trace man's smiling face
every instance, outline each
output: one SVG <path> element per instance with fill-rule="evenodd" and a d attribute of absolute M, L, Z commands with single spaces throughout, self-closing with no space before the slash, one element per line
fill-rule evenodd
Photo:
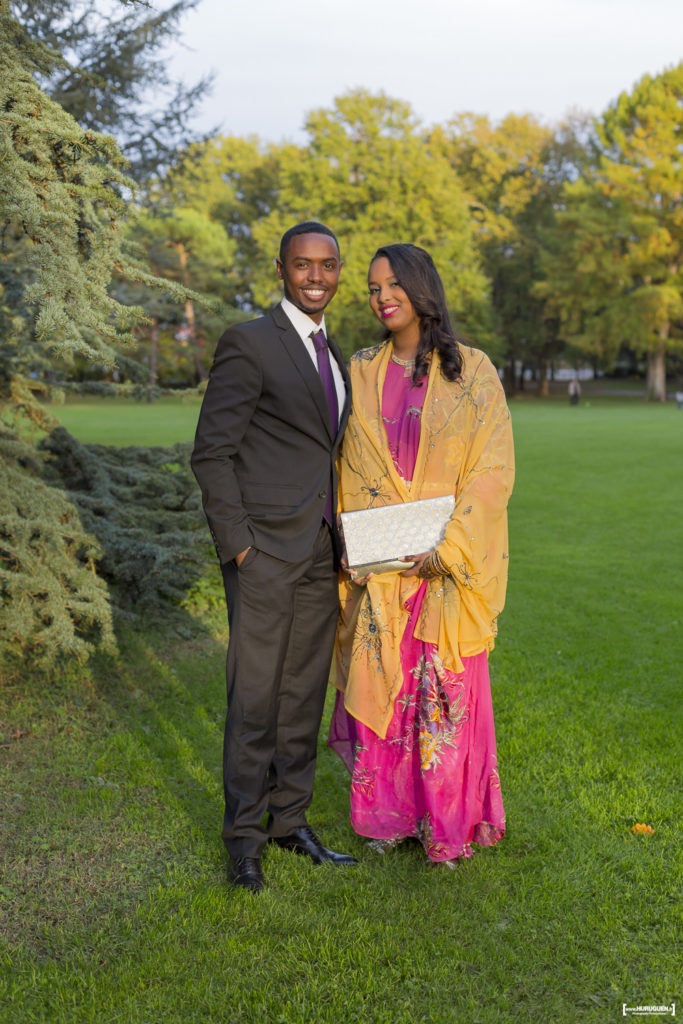
<path fill-rule="evenodd" d="M 308 233 L 292 236 L 287 249 L 284 261 L 277 259 L 277 270 L 279 278 L 283 281 L 285 297 L 317 323 L 321 321 L 324 309 L 336 293 L 342 264 L 338 250 L 333 238 L 325 234 Z"/>

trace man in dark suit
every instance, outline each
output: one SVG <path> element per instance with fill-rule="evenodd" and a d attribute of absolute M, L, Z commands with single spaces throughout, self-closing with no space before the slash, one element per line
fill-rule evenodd
<path fill-rule="evenodd" d="M 326 849 L 305 819 L 312 797 L 318 731 L 322 715 L 338 610 L 336 563 L 336 455 L 350 409 L 350 381 L 339 348 L 326 337 L 324 310 L 336 292 L 342 265 L 336 236 L 321 223 L 307 222 L 291 228 L 282 238 L 277 268 L 286 297 L 265 317 L 229 328 L 219 340 L 198 424 L 191 465 L 202 490 L 204 507 L 223 572 L 230 630 L 227 665 L 227 712 L 224 748 L 225 815 L 222 836 L 232 860 L 232 883 L 257 893 L 264 886 L 260 858 L 267 840 L 308 856 L 317 863 L 354 864 L 354 858 Z"/>

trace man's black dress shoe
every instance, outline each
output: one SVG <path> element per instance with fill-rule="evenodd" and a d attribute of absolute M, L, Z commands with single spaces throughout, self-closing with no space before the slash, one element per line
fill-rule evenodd
<path fill-rule="evenodd" d="M 264 881 L 259 858 L 244 857 L 240 857 L 233 860 L 232 867 L 231 881 L 234 886 L 244 888 L 254 893 L 260 892 L 264 887 Z"/>
<path fill-rule="evenodd" d="M 312 859 L 316 864 L 331 863 L 337 866 L 348 866 L 358 864 L 357 860 L 352 856 L 332 851 L 324 847 L 312 828 L 307 825 L 300 827 L 285 837 L 273 837 L 273 841 L 282 848 L 306 855 Z"/>

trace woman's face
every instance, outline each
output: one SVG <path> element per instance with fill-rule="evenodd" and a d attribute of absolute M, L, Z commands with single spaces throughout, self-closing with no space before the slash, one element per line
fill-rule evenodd
<path fill-rule="evenodd" d="M 399 283 L 387 258 L 382 256 L 374 260 L 370 267 L 368 277 L 369 302 L 372 310 L 380 322 L 393 333 L 415 333 L 415 339 L 419 340 L 419 318 L 408 296 Z"/>

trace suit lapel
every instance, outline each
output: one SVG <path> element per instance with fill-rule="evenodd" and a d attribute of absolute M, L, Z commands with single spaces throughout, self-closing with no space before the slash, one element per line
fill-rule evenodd
<path fill-rule="evenodd" d="M 278 306 L 272 311 L 271 315 L 278 329 L 281 342 L 300 374 L 317 408 L 329 439 L 333 440 L 331 429 L 329 409 L 326 396 L 319 374 L 312 361 L 301 339 L 282 309 Z"/>
<path fill-rule="evenodd" d="M 339 367 L 345 387 L 345 401 L 339 421 L 337 434 L 335 440 L 343 434 L 350 413 L 351 401 L 351 387 L 350 378 L 341 351 L 337 345 L 332 339 L 328 337 L 328 346 Z"/>

